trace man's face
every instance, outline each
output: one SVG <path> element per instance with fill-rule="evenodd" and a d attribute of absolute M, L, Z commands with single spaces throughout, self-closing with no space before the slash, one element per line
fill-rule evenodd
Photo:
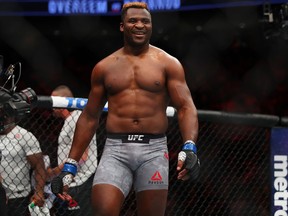
<path fill-rule="evenodd" d="M 125 17 L 122 23 L 120 23 L 120 31 L 124 33 L 124 39 L 129 45 L 134 46 L 140 46 L 149 43 L 150 38 L 152 33 L 152 27 L 151 16 L 149 12 L 145 9 L 135 8 L 129 8 Z"/>

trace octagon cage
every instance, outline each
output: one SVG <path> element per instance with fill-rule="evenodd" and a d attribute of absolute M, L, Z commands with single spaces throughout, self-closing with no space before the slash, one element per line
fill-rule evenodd
<path fill-rule="evenodd" d="M 271 128 L 278 124 L 279 120 L 278 116 L 247 114 L 237 114 L 214 111 L 198 110 L 199 122 L 199 137 L 197 143 L 198 153 L 201 163 L 201 170 L 198 179 L 194 181 L 183 181 L 177 180 L 177 175 L 176 168 L 178 153 L 181 149 L 183 142 L 179 131 L 178 122 L 176 116 L 168 117 L 169 121 L 169 127 L 166 134 L 168 139 L 169 159 L 169 190 L 167 204 L 166 215 L 175 216 L 239 216 L 253 216 L 257 215 L 265 216 L 269 215 L 270 196 L 269 181 L 269 152 Z M 58 137 L 64 121 L 52 115 L 52 108 L 40 107 L 36 107 L 31 111 L 30 115 L 20 121 L 19 125 L 34 134 L 39 141 L 43 154 L 49 156 L 51 167 L 57 167 L 57 157 Z M 100 122 L 100 125 L 96 132 L 97 137 L 98 161 L 100 161 L 106 137 L 105 124 L 107 112 L 103 112 Z M 137 208 L 134 191 L 132 190 L 126 199 L 121 212 L 122 216 L 130 216 L 137 215 Z M 52 207 L 51 216 L 58 210 Z"/>

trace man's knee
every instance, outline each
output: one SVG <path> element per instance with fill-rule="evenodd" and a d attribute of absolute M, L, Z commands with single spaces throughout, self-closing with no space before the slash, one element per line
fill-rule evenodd
<path fill-rule="evenodd" d="M 111 185 L 105 184 L 97 184 L 99 185 L 94 185 L 92 191 L 92 197 L 93 215 L 96 216 L 118 216 L 120 213 L 121 208 L 125 198 L 124 197 L 123 193 L 117 188 Z"/>
<path fill-rule="evenodd" d="M 138 216 L 164 216 L 165 214 L 167 200 L 168 190 L 164 189 L 162 190 L 149 190 L 141 191 L 136 194 L 137 200 L 137 210 Z"/>

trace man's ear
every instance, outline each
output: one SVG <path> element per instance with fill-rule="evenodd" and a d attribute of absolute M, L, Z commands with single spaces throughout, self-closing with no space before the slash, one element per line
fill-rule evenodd
<path fill-rule="evenodd" d="M 120 31 L 123 32 L 124 31 L 123 27 L 124 25 L 122 21 L 120 24 Z"/>

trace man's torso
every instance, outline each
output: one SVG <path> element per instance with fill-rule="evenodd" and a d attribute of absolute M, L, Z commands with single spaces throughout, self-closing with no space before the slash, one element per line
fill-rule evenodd
<path fill-rule="evenodd" d="M 157 134 L 161 133 L 165 133 L 168 124 L 166 114 L 166 110 L 168 102 L 168 98 L 166 82 L 165 60 L 166 60 L 164 52 L 152 46 L 147 53 L 139 56 L 125 55 L 122 49 L 119 50 L 107 58 L 103 82 L 105 88 L 108 94 L 109 111 L 107 121 L 107 131 L 116 133 L 127 132 L 141 132 Z"/>

